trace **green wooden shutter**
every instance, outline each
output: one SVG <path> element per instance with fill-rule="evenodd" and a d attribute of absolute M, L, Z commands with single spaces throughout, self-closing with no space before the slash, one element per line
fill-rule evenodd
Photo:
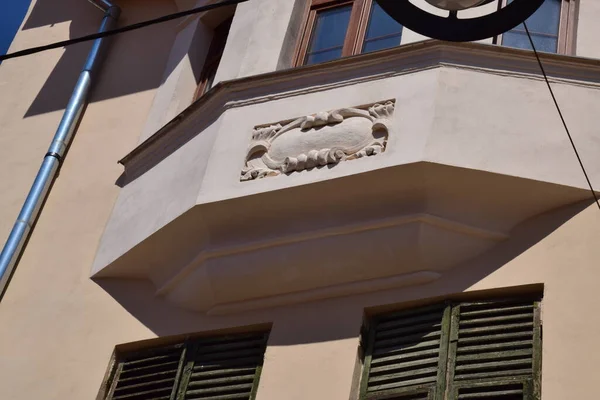
<path fill-rule="evenodd" d="M 192 345 L 188 353 L 177 400 L 183 400 L 202 399 L 219 400 L 241 399 L 248 400 L 254 399 L 257 388 L 264 357 L 268 334 L 261 331 L 260 333 L 224 336 L 198 339 Z"/>
<path fill-rule="evenodd" d="M 431 306 L 408 310 L 380 316 L 372 320 L 366 344 L 365 362 L 361 387 L 361 399 L 428 400 L 441 399 L 445 388 L 446 362 L 446 355 L 450 318 L 450 308 L 444 303 Z"/>
<path fill-rule="evenodd" d="M 513 300 L 470 303 L 462 303 L 453 307 L 449 353 L 449 399 L 504 400 L 539 400 L 539 376 L 541 357 L 541 330 L 539 314 L 539 303 L 534 300 Z"/>
<path fill-rule="evenodd" d="M 178 380 L 185 355 L 185 347 L 182 343 L 174 346 L 169 346 L 126 354 L 119 361 L 107 398 L 111 400 L 169 400 L 174 399 Z"/>

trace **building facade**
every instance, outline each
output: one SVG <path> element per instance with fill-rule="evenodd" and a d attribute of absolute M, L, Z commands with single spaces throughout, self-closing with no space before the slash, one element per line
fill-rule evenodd
<path fill-rule="evenodd" d="M 0 302 L 0 391 L 2 399 L 397 399 L 596 399 L 595 368 L 600 362 L 598 304 L 600 212 L 589 189 L 522 27 L 475 44 L 432 41 L 395 23 L 373 0 L 251 0 L 112 37 L 77 130 Z M 5 242 L 39 168 L 92 44 L 88 42 L 0 63 L 0 143 L 5 150 L 0 160 L 0 242 Z M 593 186 L 600 189 L 600 26 L 600 2 L 593 0 L 547 0 L 527 24 Z M 96 32 L 103 14 L 86 1 L 35 0 L 9 50 L 13 51 Z M 120 0 L 119 27 L 213 2 L 209 0 Z M 458 15 L 461 19 L 498 10 L 497 0 Z M 433 13 L 441 11 L 414 0 Z"/>

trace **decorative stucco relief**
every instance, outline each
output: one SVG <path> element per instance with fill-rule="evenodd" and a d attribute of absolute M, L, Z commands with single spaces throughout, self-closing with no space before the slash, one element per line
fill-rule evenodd
<path fill-rule="evenodd" d="M 246 158 L 246 164 L 241 173 L 240 181 L 245 181 L 302 171 L 346 161 L 379 154 L 385 151 L 395 104 L 392 100 L 381 104 L 376 104 L 363 108 L 346 108 L 302 117 L 286 124 L 280 123 L 268 126 L 260 126 L 254 129 L 251 142 Z"/>

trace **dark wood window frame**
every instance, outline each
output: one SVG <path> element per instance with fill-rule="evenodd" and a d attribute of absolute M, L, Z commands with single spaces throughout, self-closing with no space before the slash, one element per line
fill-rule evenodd
<path fill-rule="evenodd" d="M 306 9 L 300 39 L 295 54 L 293 66 L 303 66 L 306 56 L 315 24 L 317 13 L 325 10 L 344 6 L 351 5 L 352 9 L 341 57 L 359 54 L 361 53 L 374 0 L 311 0 L 309 5 Z"/>
<path fill-rule="evenodd" d="M 233 15 L 215 28 L 212 40 L 204 62 L 199 81 L 194 97 L 195 100 L 200 97 L 208 91 L 211 87 L 224 52 L 225 47 L 233 18 Z"/>
<path fill-rule="evenodd" d="M 361 346 L 364 350 L 364 361 L 360 387 L 360 400 L 451 400 L 474 398 L 539 400 L 541 396 L 541 361 L 542 351 L 541 298 L 535 296 L 476 302 L 446 302 L 374 316 L 366 321 Z"/>
<path fill-rule="evenodd" d="M 182 400 L 191 396 L 210 396 L 216 400 L 230 398 L 234 395 L 241 399 L 254 400 L 257 391 L 269 333 L 268 330 L 244 333 L 192 338 L 169 345 L 161 345 L 134 351 L 121 352 L 117 351 L 113 357 L 106 380 L 100 393 L 98 399 L 111 400 L 125 399 L 162 398 L 173 400 Z"/>
<path fill-rule="evenodd" d="M 577 13 L 578 15 L 579 0 L 561 0 L 560 23 L 559 21 L 557 54 L 570 55 L 575 55 L 576 51 Z M 502 45 L 502 35 L 499 35 L 494 39 L 494 43 Z M 500 0 L 499 6 L 505 6 L 508 0 Z"/>

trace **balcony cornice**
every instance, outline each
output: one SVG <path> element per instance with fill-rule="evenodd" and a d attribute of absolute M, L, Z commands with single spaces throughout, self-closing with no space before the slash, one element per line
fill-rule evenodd
<path fill-rule="evenodd" d="M 192 104 L 118 162 L 124 166 L 131 179 L 140 174 L 140 170 L 163 159 L 190 139 L 184 135 L 185 128 L 191 124 L 202 125 L 202 120 L 214 120 L 225 110 L 326 90 L 367 81 L 383 79 L 443 66 L 480 71 L 486 73 L 533 79 L 542 79 L 541 71 L 531 51 L 477 43 L 458 43 L 427 40 L 372 53 L 343 58 L 322 64 L 276 71 L 218 83 L 210 92 Z M 600 87 L 600 60 L 546 53 L 541 52 L 540 56 L 549 77 L 552 81 L 592 87 Z"/>

